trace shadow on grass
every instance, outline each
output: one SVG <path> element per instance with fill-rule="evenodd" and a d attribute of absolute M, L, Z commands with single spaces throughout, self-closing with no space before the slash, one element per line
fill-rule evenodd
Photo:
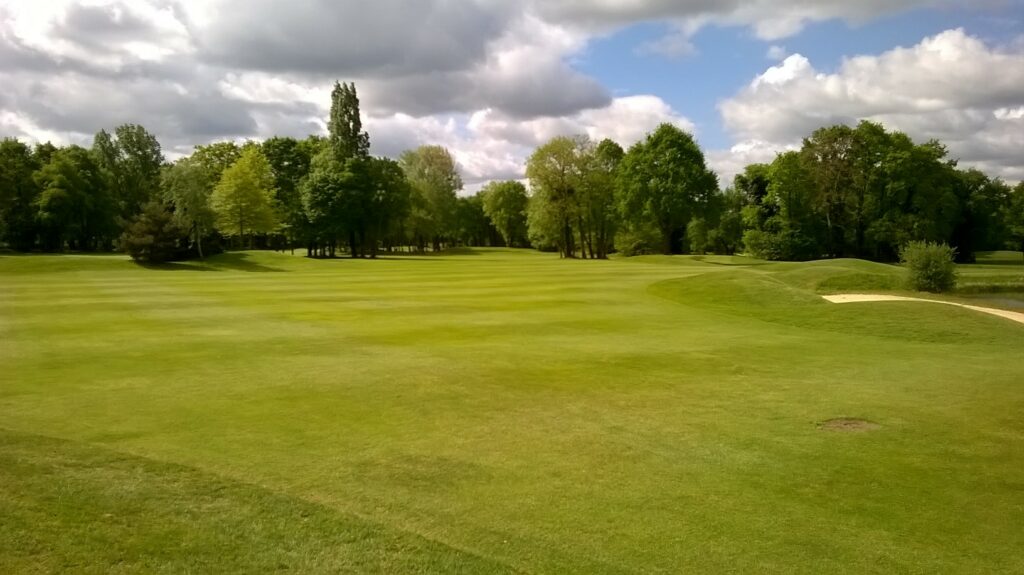
<path fill-rule="evenodd" d="M 478 256 L 483 255 L 483 251 L 474 248 L 460 247 L 455 248 L 451 248 L 439 251 L 410 252 L 406 251 L 394 251 L 390 252 L 382 251 L 378 252 L 377 259 L 388 258 L 432 258 L 446 256 Z"/>
<path fill-rule="evenodd" d="M 708 264 L 729 267 L 748 267 L 770 265 L 777 262 L 772 262 L 763 260 L 737 261 L 719 261 L 719 259 L 724 257 L 731 258 L 738 258 L 742 256 L 709 256 L 713 259 L 709 259 L 708 255 L 694 255 L 689 257 L 695 261 Z"/>
<path fill-rule="evenodd" d="M 1020 266 L 1024 267 L 1024 252 L 999 251 L 1001 252 L 980 252 L 976 254 L 976 259 L 975 264 L 997 266 Z"/>
<path fill-rule="evenodd" d="M 315 261 L 331 262 L 366 261 L 380 260 L 389 261 L 438 261 L 445 256 L 479 256 L 484 255 L 488 252 L 477 250 L 473 248 L 453 248 L 436 252 L 432 251 L 419 252 L 399 251 L 379 251 L 375 257 L 365 256 L 367 257 L 352 258 L 349 253 L 340 252 L 334 257 L 309 257 L 305 258 Z"/>
<path fill-rule="evenodd" d="M 155 264 L 136 262 L 140 267 L 153 270 L 170 271 L 198 271 L 202 272 L 235 271 L 263 273 L 273 273 L 286 272 L 287 270 L 262 264 L 251 260 L 250 255 L 246 253 L 223 253 L 204 260 L 183 262 L 171 262 Z"/>

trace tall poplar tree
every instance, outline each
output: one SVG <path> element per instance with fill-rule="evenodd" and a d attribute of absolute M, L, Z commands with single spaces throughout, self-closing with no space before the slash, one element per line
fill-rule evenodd
<path fill-rule="evenodd" d="M 370 143 L 369 136 L 362 128 L 360 113 L 360 104 L 354 83 L 340 83 L 336 82 L 332 94 L 332 102 L 328 126 L 330 147 L 334 154 L 336 159 L 343 162 L 349 159 L 364 159 L 369 157 Z"/>

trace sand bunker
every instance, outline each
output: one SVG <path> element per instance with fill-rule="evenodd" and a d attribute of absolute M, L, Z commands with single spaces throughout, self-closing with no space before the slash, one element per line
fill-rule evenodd
<path fill-rule="evenodd" d="M 823 296 L 823 298 L 833 303 L 854 303 L 888 301 L 907 301 L 935 303 L 960 307 L 1000 317 L 1024 324 L 1024 313 L 945 301 L 921 298 L 891 295 L 871 294 L 838 294 Z"/>

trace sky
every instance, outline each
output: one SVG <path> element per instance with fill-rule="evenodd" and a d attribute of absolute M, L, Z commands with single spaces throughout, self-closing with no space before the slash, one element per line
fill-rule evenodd
<path fill-rule="evenodd" d="M 0 137 L 90 145 L 95 132 L 125 123 L 140 123 L 157 135 L 169 159 L 189 154 L 195 144 L 323 133 L 334 81 L 355 81 L 374 154 L 392 156 L 422 144 L 440 144 L 453 152 L 469 192 L 495 179 L 521 179 L 531 150 L 554 136 L 584 134 L 596 139 L 611 138 L 627 148 L 665 121 L 693 132 L 724 187 L 746 164 L 771 161 L 778 152 L 796 148 L 817 127 L 869 119 L 922 140 L 941 139 L 960 163 L 1014 183 L 1024 179 L 1024 0 L 276 0 L 0 0 Z"/>

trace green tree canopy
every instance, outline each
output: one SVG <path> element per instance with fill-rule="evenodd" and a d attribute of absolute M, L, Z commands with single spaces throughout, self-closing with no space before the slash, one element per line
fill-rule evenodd
<path fill-rule="evenodd" d="M 47 163 L 34 174 L 34 179 L 41 192 L 35 202 L 43 249 L 60 251 L 66 247 L 74 250 L 90 250 L 109 248 L 116 231 L 116 225 L 113 219 L 115 210 L 101 169 L 89 151 L 77 146 L 71 146 L 54 152 Z"/>
<path fill-rule="evenodd" d="M 188 234 L 200 257 L 203 257 L 202 239 L 215 228 L 217 215 L 211 204 L 212 186 L 208 171 L 192 158 L 185 158 L 165 168 L 162 175 L 163 200 L 174 207 L 174 222 Z"/>
<path fill-rule="evenodd" d="M 4 138 L 0 143 L 0 241 L 4 241 L 17 249 L 31 249 L 35 243 L 36 229 L 36 200 L 39 194 L 39 188 L 32 176 L 39 167 L 39 163 L 28 145 L 11 138 Z"/>
<path fill-rule="evenodd" d="M 155 136 L 147 131 L 143 126 L 134 124 L 124 124 L 116 128 L 113 135 L 101 130 L 95 137 L 93 145 L 93 152 L 98 163 L 108 178 L 111 193 L 120 211 L 120 216 L 126 219 L 141 211 L 143 205 L 158 195 L 160 187 L 160 173 L 164 160 L 160 145 Z"/>
<path fill-rule="evenodd" d="M 242 148 L 233 142 L 223 141 L 209 144 L 196 146 L 193 153 L 190 157 L 192 161 L 203 168 L 207 173 L 209 180 L 215 184 L 219 182 L 225 170 L 239 160 L 242 154 Z"/>
<path fill-rule="evenodd" d="M 690 134 L 671 124 L 662 124 L 644 140 L 631 147 L 623 159 L 619 172 L 620 203 L 624 217 L 637 225 L 647 221 L 654 225 L 661 234 L 663 253 L 673 253 L 682 250 L 686 227 L 690 219 L 717 189 L 717 176 L 706 167 L 703 153 Z"/>
<path fill-rule="evenodd" d="M 527 210 L 529 199 L 527 188 L 520 182 L 512 180 L 500 182 L 491 182 L 484 187 L 479 194 L 482 201 L 482 209 L 491 222 L 501 235 L 506 246 L 513 247 L 523 246 L 527 240 Z"/>
<path fill-rule="evenodd" d="M 269 162 L 274 175 L 276 192 L 275 198 L 280 210 L 286 233 L 292 239 L 308 235 L 308 223 L 303 206 L 300 187 L 302 180 L 309 174 L 314 156 L 322 150 L 322 139 L 318 137 L 300 141 L 289 137 L 274 137 L 264 141 L 261 145 L 261 150 Z"/>
<path fill-rule="evenodd" d="M 227 237 L 247 238 L 251 246 L 253 234 L 268 233 L 274 231 L 278 224 L 278 216 L 274 204 L 274 179 L 270 164 L 257 147 L 247 147 L 242 153 L 239 159 L 225 170 L 212 194 L 211 205 L 216 214 L 216 228 Z"/>
<path fill-rule="evenodd" d="M 581 184 L 580 169 L 580 157 L 584 146 L 588 145 L 588 140 L 583 137 L 572 138 L 561 136 L 554 138 L 536 149 L 527 161 L 526 174 L 532 190 L 528 215 L 529 234 L 532 242 L 541 247 L 556 247 L 563 258 L 576 258 L 576 242 L 575 227 L 579 213 L 577 194 Z"/>
<path fill-rule="evenodd" d="M 401 156 L 399 162 L 412 187 L 413 198 L 409 226 L 410 230 L 422 247 L 426 241 L 432 242 L 435 250 L 440 250 L 444 242 L 453 235 L 455 224 L 457 193 L 464 187 L 454 159 L 448 150 L 441 146 L 422 146 L 416 149 L 404 152 Z"/>
<path fill-rule="evenodd" d="M 605 139 L 596 145 L 586 144 L 580 149 L 580 173 L 581 183 L 578 197 L 579 209 L 578 224 L 581 229 L 581 244 L 586 247 L 586 251 L 592 258 L 605 259 L 612 249 L 619 216 L 616 206 L 617 178 L 619 168 L 625 153 L 620 145 L 609 139 Z"/>

